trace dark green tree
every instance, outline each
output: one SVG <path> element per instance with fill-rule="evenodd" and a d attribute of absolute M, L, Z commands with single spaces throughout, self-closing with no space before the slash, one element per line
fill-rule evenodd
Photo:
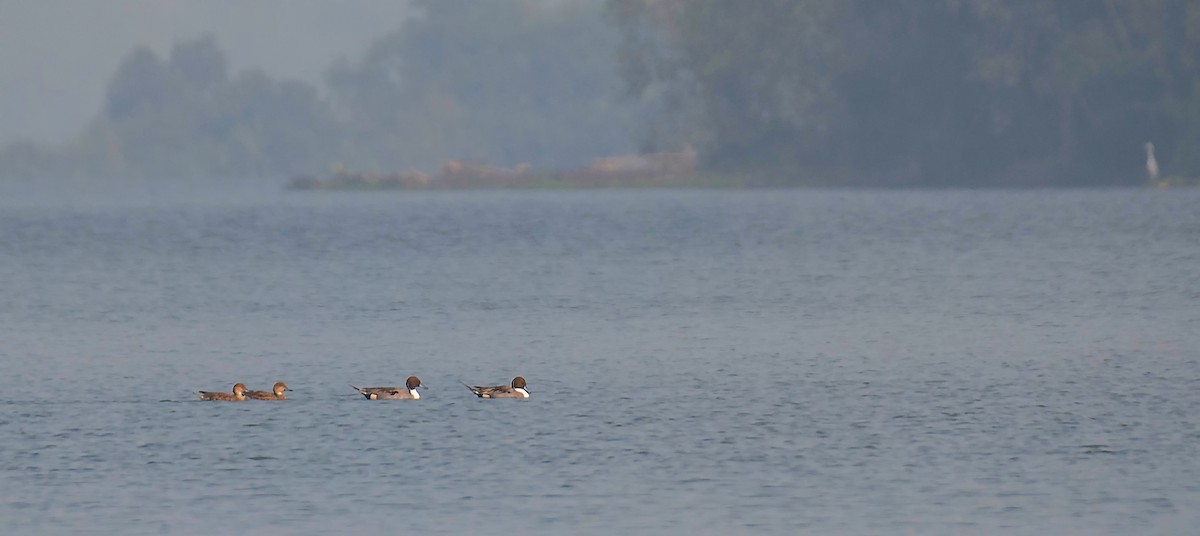
<path fill-rule="evenodd" d="M 767 176 L 811 183 L 816 176 L 842 184 L 909 185 L 1007 185 L 1142 184 L 1142 142 L 1155 141 L 1170 172 L 1195 176 L 1200 82 L 1196 56 L 1200 43 L 1200 4 L 1178 0 L 1059 2 L 1048 0 L 768 0 L 740 3 L 711 0 L 610 0 L 609 7 L 625 37 L 620 57 L 623 75 L 633 95 L 659 103 L 663 113 L 649 131 L 651 138 L 691 135 L 710 165 L 740 169 L 763 169 Z"/>

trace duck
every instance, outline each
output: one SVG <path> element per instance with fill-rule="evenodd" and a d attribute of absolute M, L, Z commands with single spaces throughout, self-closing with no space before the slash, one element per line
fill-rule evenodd
<path fill-rule="evenodd" d="M 361 388 L 351 385 L 352 387 L 366 398 L 370 400 L 385 399 L 403 399 L 416 400 L 422 398 L 416 387 L 422 386 L 420 379 L 416 375 L 408 377 L 404 387 L 371 387 Z"/>
<path fill-rule="evenodd" d="M 250 399 L 259 400 L 286 400 L 285 391 L 291 391 L 284 382 L 280 381 L 275 383 L 271 391 L 262 391 L 254 390 L 246 392 L 246 397 Z"/>
<path fill-rule="evenodd" d="M 236 383 L 232 389 L 232 393 L 224 392 L 196 391 L 196 395 L 202 400 L 209 401 L 242 401 L 246 400 L 247 387 L 242 383 Z"/>
<path fill-rule="evenodd" d="M 514 398 L 521 399 L 530 397 L 527 387 L 526 380 L 521 376 L 517 376 L 512 381 L 510 386 L 506 385 L 490 386 L 474 386 L 463 384 L 474 394 L 480 398 Z"/>

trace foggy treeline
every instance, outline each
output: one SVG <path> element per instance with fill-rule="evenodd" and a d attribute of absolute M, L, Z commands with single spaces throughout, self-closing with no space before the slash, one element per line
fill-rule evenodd
<path fill-rule="evenodd" d="M 619 33 L 606 19 L 604 3 L 446 0 L 415 0 L 420 16 L 397 22 L 397 30 L 375 41 L 363 55 L 328 66 L 326 94 L 304 82 L 276 79 L 257 69 L 233 73 L 221 44 L 208 37 L 180 43 L 162 57 L 146 47 L 131 51 L 113 75 L 107 87 L 105 107 L 77 138 L 60 148 L 24 143 L 8 146 L 0 155 L 0 175 L 32 177 L 90 176 L 133 177 L 289 176 L 299 173 L 324 175 L 337 168 L 379 170 L 430 169 L 449 159 L 509 166 L 524 162 L 542 170 L 569 167 L 599 155 L 635 152 L 631 135 L 638 104 L 621 99 L 615 59 Z"/>
<path fill-rule="evenodd" d="M 731 168 L 778 168 L 793 171 L 774 175 L 782 180 L 825 177 L 831 183 L 967 185 L 1140 184 L 1145 182 L 1143 142 L 1155 142 L 1164 172 L 1195 176 L 1200 168 L 1200 3 L 1186 0 L 762 0 L 751 2 L 712 0 L 614 0 L 609 4 L 625 36 L 620 55 L 622 71 L 634 94 L 656 93 L 671 106 L 651 132 L 666 145 L 704 135 L 697 148 L 711 166 Z"/>
<path fill-rule="evenodd" d="M 1108 0 L 1064 2 L 1049 0 L 611 0 L 605 2 L 416 0 L 422 16 L 407 19 L 363 54 L 328 67 L 326 94 L 306 83 L 277 79 L 257 70 L 232 73 L 221 45 L 209 37 L 179 44 L 163 57 L 144 47 L 131 52 L 110 79 L 104 108 L 76 139 L 59 147 L 18 142 L 0 150 L 0 176 L 34 178 L 97 176 L 126 177 L 283 176 L 344 168 L 381 170 L 430 169 L 449 159 L 507 166 L 528 163 L 535 169 L 566 169 L 606 155 L 694 148 L 709 173 L 745 174 L 765 184 L 991 186 L 1145 184 L 1143 143 L 1154 142 L 1164 174 L 1200 176 L 1200 3 L 1183 0 Z"/>

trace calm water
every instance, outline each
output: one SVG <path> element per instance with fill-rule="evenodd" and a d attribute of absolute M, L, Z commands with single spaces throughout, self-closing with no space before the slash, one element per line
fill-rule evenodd
<path fill-rule="evenodd" d="M 552 534 L 1192 534 L 1200 519 L 1200 199 L 1198 191 L 618 191 L 445 193 L 292 193 L 271 184 L 226 185 L 227 189 L 145 184 L 62 193 L 43 186 L 0 189 L 0 514 L 5 534 L 193 534 L 276 528 L 283 534 L 351 533 L 464 534 L 479 530 Z M 237 380 L 263 390 L 279 379 L 295 389 L 287 403 L 202 404 L 192 390 L 226 390 Z M 420 402 L 365 402 L 347 384 L 398 385 L 411 373 L 430 385 Z M 530 380 L 531 401 L 476 400 L 457 382 L 504 383 L 519 373 Z"/>

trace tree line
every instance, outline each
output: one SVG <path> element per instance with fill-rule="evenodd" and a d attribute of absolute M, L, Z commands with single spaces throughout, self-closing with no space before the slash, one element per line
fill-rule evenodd
<path fill-rule="evenodd" d="M 1144 142 L 1154 142 L 1164 175 L 1200 176 L 1200 3 L 1186 0 L 754 0 L 610 0 L 600 2 L 414 0 L 422 15 L 404 21 L 357 58 L 342 60 L 328 69 L 326 93 L 300 81 L 277 79 L 258 69 L 232 73 L 225 54 L 211 37 L 180 43 L 164 56 L 140 47 L 126 57 L 108 84 L 104 107 L 77 137 L 60 147 L 18 142 L 0 150 L 0 175 L 11 177 L 168 177 L 321 175 L 341 169 L 376 170 L 433 169 L 448 160 L 563 170 L 609 155 L 696 150 L 702 170 L 751 176 L 763 185 L 1048 186 L 1145 184 Z"/>
<path fill-rule="evenodd" d="M 624 38 L 618 56 L 631 96 L 657 101 L 665 110 L 645 132 L 642 144 L 654 146 L 693 140 L 710 167 L 760 171 L 776 182 L 885 185 L 1014 185 L 1145 184 L 1144 142 L 1154 142 L 1165 173 L 1200 175 L 1200 3 L 1186 0 L 888 0 L 758 0 L 750 3 L 715 0 L 608 0 Z"/>
<path fill-rule="evenodd" d="M 107 86 L 104 106 L 79 136 L 60 147 L 18 142 L 0 150 L 0 176 L 34 178 L 79 177 L 288 177 L 301 173 L 322 175 L 346 169 L 382 171 L 434 168 L 449 160 L 550 169 L 576 166 L 594 156 L 634 152 L 630 135 L 640 106 L 621 99 L 613 54 L 620 35 L 606 20 L 602 2 L 529 2 L 521 0 L 413 0 L 421 15 L 398 23 L 395 31 L 375 41 L 361 57 L 341 60 L 328 68 L 325 94 L 311 84 L 275 78 L 258 69 L 232 73 L 227 55 L 210 36 L 177 44 L 165 56 L 141 46 L 126 56 Z"/>

